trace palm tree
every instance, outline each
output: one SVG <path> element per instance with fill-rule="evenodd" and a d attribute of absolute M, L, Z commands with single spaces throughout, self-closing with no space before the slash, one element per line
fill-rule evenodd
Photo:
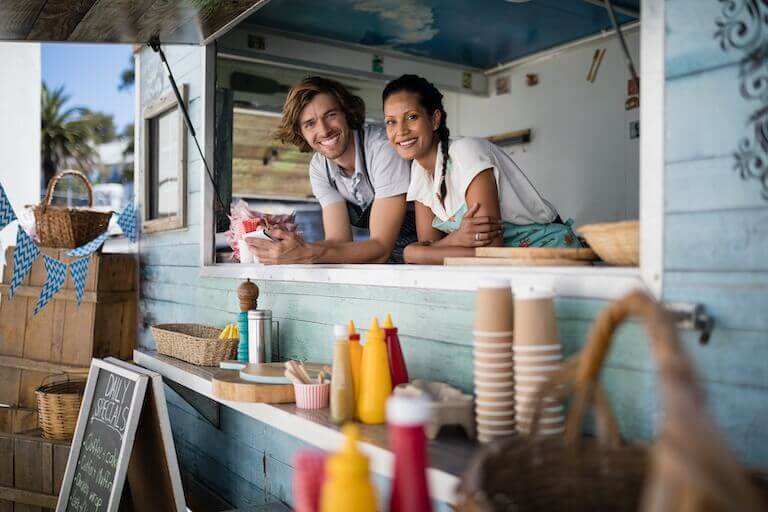
<path fill-rule="evenodd" d="M 43 82 L 42 87 L 41 122 L 41 156 L 44 184 L 47 184 L 60 168 L 65 165 L 77 167 L 86 172 L 92 167 L 96 156 L 96 152 L 91 142 L 93 138 L 92 127 L 88 120 L 80 118 L 85 111 L 82 107 L 65 108 L 65 104 L 69 101 L 70 97 L 64 93 L 63 86 L 51 91 Z"/>

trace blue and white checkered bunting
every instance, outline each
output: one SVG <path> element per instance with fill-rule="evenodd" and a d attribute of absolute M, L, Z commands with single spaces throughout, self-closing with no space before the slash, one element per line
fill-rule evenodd
<path fill-rule="evenodd" d="M 85 256 L 89 255 L 97 250 L 105 241 L 108 237 L 109 233 L 105 231 L 100 236 L 85 244 L 77 248 L 68 251 L 67 255 L 73 257 L 78 257 Z"/>
<path fill-rule="evenodd" d="M 84 294 L 86 279 L 89 267 L 89 263 L 90 257 L 88 256 L 69 263 L 69 269 L 74 282 L 76 293 L 76 298 L 78 306 L 80 305 Z"/>
<path fill-rule="evenodd" d="M 44 255 L 44 264 L 47 275 L 44 285 L 33 313 L 35 315 L 44 308 L 53 296 L 58 292 L 65 282 L 67 264 Z"/>
<path fill-rule="evenodd" d="M 13 210 L 9 200 L 2 185 L 0 185 L 0 230 L 4 229 L 6 226 L 16 219 L 16 216 Z"/>
<path fill-rule="evenodd" d="M 135 208 L 133 204 L 129 204 L 121 213 L 118 218 L 117 222 L 125 235 L 130 241 L 135 243 L 138 239 L 138 233 Z"/>
<path fill-rule="evenodd" d="M 18 226 L 16 245 L 14 250 L 13 259 L 13 275 L 9 290 L 9 297 L 13 297 L 16 290 L 26 276 L 35 260 L 39 257 L 40 251 L 35 243 L 24 230 L 21 226 Z"/>

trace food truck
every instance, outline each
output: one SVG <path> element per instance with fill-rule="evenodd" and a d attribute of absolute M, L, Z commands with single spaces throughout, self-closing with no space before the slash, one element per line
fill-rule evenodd
<path fill-rule="evenodd" d="M 162 376 L 172 444 L 190 510 L 223 510 L 256 505 L 294 507 L 301 480 L 296 455 L 311 448 L 335 452 L 346 438 L 325 409 L 305 410 L 292 404 L 238 398 L 216 390 L 221 361 L 238 358 L 239 333 L 226 353 L 197 365 L 157 345 L 213 336 L 185 330 L 178 325 L 247 327 L 265 329 L 263 355 L 244 354 L 245 363 L 301 361 L 322 366 L 334 363 L 334 326 L 354 321 L 366 341 L 373 318 L 393 318 L 410 380 L 450 386 L 457 396 L 477 396 L 479 286 L 504 279 L 515 299 L 550 297 L 556 342 L 564 358 L 581 354 L 596 334 L 590 330 L 604 309 L 637 289 L 664 311 L 707 399 L 704 409 L 732 458 L 747 468 L 768 465 L 766 436 L 768 372 L 760 355 L 768 331 L 766 245 L 765 81 L 762 73 L 766 7 L 756 0 L 484 0 L 480 1 L 242 0 L 227 2 L 11 2 L 0 6 L 0 40 L 133 43 L 136 67 L 135 127 L 138 224 L 134 351 L 113 354 Z M 276 138 L 290 89 L 307 77 L 318 76 L 338 82 L 365 102 L 365 124 L 384 124 L 383 88 L 403 74 L 421 75 L 440 90 L 451 137 L 487 140 L 502 150 L 597 254 L 592 260 L 553 252 L 544 258 L 494 251 L 447 259 L 444 265 L 372 263 L 309 263 L 266 265 L 250 260 L 242 219 L 257 219 L 262 227 L 288 219 L 307 243 L 318 243 L 327 227 L 309 172 L 313 154 Z M 623 439 L 647 444 L 662 436 L 665 406 L 664 363 L 642 316 L 614 332 L 610 356 L 601 363 L 600 381 Z M 466 506 L 468 471 L 485 444 L 460 428 L 428 440 L 426 469 L 431 505 L 436 511 Z M 396 465 L 385 424 L 361 426 L 359 439 L 381 507 L 387 508 Z M 605 249 L 589 236 L 594 225 L 615 229 Z M 611 260 L 611 244 L 629 244 L 629 259 Z M 546 321 L 518 315 L 516 301 L 514 326 Z M 582 434 L 592 439 L 601 427 L 586 421 Z M 355 229 L 354 240 L 365 241 L 371 234 Z M 248 317 L 247 310 L 270 312 L 269 317 Z"/>

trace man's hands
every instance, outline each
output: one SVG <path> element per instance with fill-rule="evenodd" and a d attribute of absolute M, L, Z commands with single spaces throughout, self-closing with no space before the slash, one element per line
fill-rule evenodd
<path fill-rule="evenodd" d="M 440 245 L 464 247 L 481 247 L 490 245 L 492 242 L 503 234 L 503 226 L 499 219 L 494 218 L 487 216 L 475 216 L 480 208 L 480 203 L 475 203 L 466 213 L 463 218 L 459 228 L 442 239 Z"/>
<path fill-rule="evenodd" d="M 297 233 L 290 232 L 275 228 L 269 230 L 269 235 L 277 241 L 272 241 L 254 238 L 247 238 L 245 239 L 252 254 L 256 256 L 261 263 L 269 265 L 278 264 L 286 264 L 315 263 L 318 257 L 315 248 L 302 239 Z"/>

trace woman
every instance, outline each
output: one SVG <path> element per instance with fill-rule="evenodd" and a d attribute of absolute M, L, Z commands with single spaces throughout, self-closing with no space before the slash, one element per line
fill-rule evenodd
<path fill-rule="evenodd" d="M 512 159 L 498 147 L 484 139 L 466 138 L 450 141 L 441 94 L 430 82 L 416 75 L 404 75 L 386 85 L 383 94 L 384 114 L 388 140 L 403 159 L 412 160 L 411 177 L 407 200 L 416 202 L 416 223 L 419 242 L 406 247 L 404 256 L 407 263 L 441 264 L 446 256 L 474 256 L 474 247 L 485 246 L 531 247 L 582 247 L 570 226 L 572 222 L 563 223 L 554 207 L 540 195 Z"/>

